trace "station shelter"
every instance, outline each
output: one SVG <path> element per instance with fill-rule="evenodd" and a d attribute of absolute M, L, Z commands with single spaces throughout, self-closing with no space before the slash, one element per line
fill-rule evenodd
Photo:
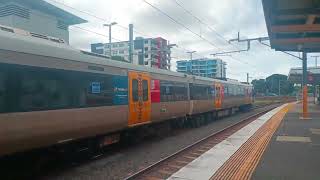
<path fill-rule="evenodd" d="M 302 118 L 308 119 L 308 75 L 307 66 L 308 54 L 320 52 L 320 1 L 318 0 L 262 0 L 266 23 L 270 41 L 271 48 L 277 51 L 294 52 L 298 52 L 302 53 L 302 58 L 296 58 L 302 62 L 302 75 L 301 82 L 303 89 L 303 105 Z M 313 79 L 313 81 L 319 81 L 319 79 Z"/>

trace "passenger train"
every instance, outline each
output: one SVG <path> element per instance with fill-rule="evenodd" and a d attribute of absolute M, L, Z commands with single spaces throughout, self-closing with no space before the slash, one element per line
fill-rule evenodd
<path fill-rule="evenodd" d="M 118 140 L 118 135 L 125 131 L 143 126 L 148 126 L 170 120 L 185 119 L 201 114 L 250 107 L 253 101 L 252 96 L 252 86 L 234 81 L 212 79 L 163 70 L 134 65 L 129 63 L 113 61 L 104 56 L 74 49 L 61 39 L 45 36 L 8 27 L 0 26 L 0 157 L 11 155 L 16 153 L 56 146 L 86 139 L 91 139 L 102 145 L 106 145 Z"/>

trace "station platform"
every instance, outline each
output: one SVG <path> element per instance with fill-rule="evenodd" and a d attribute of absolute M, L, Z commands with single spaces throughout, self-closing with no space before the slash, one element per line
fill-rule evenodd
<path fill-rule="evenodd" d="M 223 141 L 172 175 L 169 179 L 181 180 L 192 179 L 202 180 L 209 179 L 249 179 L 278 179 L 282 180 L 291 179 L 320 179 L 320 172 L 319 168 L 320 160 L 320 105 L 316 105 L 310 100 L 309 107 L 309 113 L 311 119 L 305 120 L 300 119 L 302 107 L 302 104 L 297 102 L 283 105 L 269 112 L 246 126 Z"/>
<path fill-rule="evenodd" d="M 302 104 L 297 104 L 292 107 L 282 121 L 263 155 L 253 174 L 252 179 L 288 179 L 292 180 L 295 179 L 312 179 L 310 180 L 320 179 L 320 170 L 319 172 L 320 159 L 320 105 L 316 105 L 309 101 L 309 114 L 311 119 L 307 120 L 300 120 Z"/>

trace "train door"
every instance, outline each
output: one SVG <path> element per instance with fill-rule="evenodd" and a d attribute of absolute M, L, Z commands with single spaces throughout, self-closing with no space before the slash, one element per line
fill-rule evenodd
<path fill-rule="evenodd" d="M 144 124 L 150 122 L 151 114 L 151 104 L 150 87 L 150 83 L 151 79 L 149 75 L 150 74 L 135 72 L 129 72 L 129 87 L 130 91 L 129 100 L 129 118 L 128 122 L 129 126 L 135 126 L 140 124 Z"/>
<path fill-rule="evenodd" d="M 223 92 L 223 88 L 222 84 L 217 83 L 216 85 L 215 83 L 215 93 L 216 91 L 215 96 L 215 107 L 216 109 L 220 109 L 222 108 L 223 94 L 224 96 Z"/>

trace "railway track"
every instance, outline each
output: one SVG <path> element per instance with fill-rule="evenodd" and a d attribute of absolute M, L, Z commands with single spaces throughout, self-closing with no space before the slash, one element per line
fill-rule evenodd
<path fill-rule="evenodd" d="M 72 159 L 67 158 L 59 156 L 58 159 L 53 161 L 51 158 L 51 155 L 46 155 L 44 156 L 50 159 L 46 159 L 43 160 L 40 156 L 40 160 L 38 158 L 38 154 L 35 154 L 35 160 L 28 156 L 22 158 L 18 157 L 17 159 L 6 161 L 5 166 L 6 172 L 2 179 L 28 179 L 32 177 L 30 176 L 41 178 L 46 175 L 50 172 L 60 171 L 60 169 L 67 169 L 74 166 L 76 163 L 76 166 L 87 163 L 94 159 L 95 160 L 99 159 L 104 158 L 105 152 L 111 153 L 116 152 L 129 147 L 129 145 L 124 147 L 120 146 L 110 147 L 109 150 L 104 151 L 93 156 L 89 157 L 85 154 L 81 154 L 84 156 L 89 158 Z M 169 168 L 168 174 L 181 167 L 187 163 L 192 161 L 194 159 L 199 156 L 207 150 L 209 150 L 211 146 L 205 147 L 202 150 L 193 152 L 187 159 L 182 159 L 181 162 L 177 162 L 177 164 L 173 165 L 172 169 Z M 263 108 L 268 106 L 275 107 L 275 103 L 267 104 L 252 107 L 252 110 L 257 109 Z M 167 159 L 172 156 L 168 156 L 170 157 L 164 159 L 153 165 L 144 170 L 142 170 L 146 172 L 149 168 L 153 167 L 157 164 Z M 135 177 L 139 175 L 143 171 L 137 173 L 132 176 L 128 177 L 128 179 L 136 179 Z M 185 150 L 189 149 L 194 145 L 200 143 L 199 141 L 183 149 Z M 16 163 L 21 164 L 26 164 L 26 166 L 22 165 L 23 166 L 17 168 Z M 221 138 L 216 140 L 217 144 L 221 140 L 226 137 L 219 137 Z M 19 171 L 19 175 L 12 172 Z M 54 155 L 52 159 L 57 159 Z M 42 164 L 38 165 L 39 160 Z M 166 173 L 166 171 L 161 171 L 162 173 Z M 210 137 L 200 140 L 202 141 Z M 79 153 L 77 157 L 81 157 Z M 224 129 L 231 128 L 231 126 Z M 7 164 L 13 164 L 10 166 Z M 167 177 L 165 176 L 159 176 L 162 177 Z M 259 116 L 255 114 L 254 116 Z M 222 132 L 223 130 L 218 132 Z M 46 161 L 43 163 L 44 160 Z M 165 169 L 168 170 L 168 168 Z"/>
<path fill-rule="evenodd" d="M 224 140 L 231 135 L 259 117 L 260 116 L 275 108 L 271 107 L 264 111 L 255 114 L 229 126 L 202 139 L 190 145 L 171 155 L 170 155 L 163 159 L 149 166 L 124 179 L 127 180 L 137 180 L 141 179 L 154 180 L 166 179 L 179 170 L 209 150 L 216 145 Z"/>

